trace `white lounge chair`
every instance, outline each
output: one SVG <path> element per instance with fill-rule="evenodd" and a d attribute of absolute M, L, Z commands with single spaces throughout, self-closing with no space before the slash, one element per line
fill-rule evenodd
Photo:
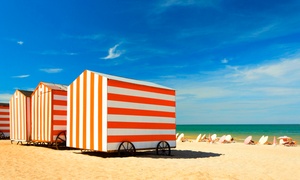
<path fill-rule="evenodd" d="M 200 142 L 200 140 L 202 136 L 203 135 L 199 134 L 196 139 L 195 142 Z"/>
<path fill-rule="evenodd" d="M 184 133 L 181 133 L 178 137 L 176 141 L 177 142 L 182 142 L 184 139 Z"/>

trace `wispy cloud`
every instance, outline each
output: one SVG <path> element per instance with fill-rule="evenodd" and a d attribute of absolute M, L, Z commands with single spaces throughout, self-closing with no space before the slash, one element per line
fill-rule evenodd
<path fill-rule="evenodd" d="M 270 83 L 270 84 L 277 83 L 275 84 L 282 83 L 287 83 L 296 82 L 300 80 L 300 58 L 295 58 L 297 59 L 285 59 L 275 63 L 263 65 L 251 68 L 235 68 L 235 72 L 230 75 L 240 81 L 245 82 L 256 82 L 262 81 L 265 83 L 266 81 Z"/>
<path fill-rule="evenodd" d="M 241 122 L 254 123 L 266 123 L 271 122 L 276 123 L 285 118 L 299 120 L 299 114 L 296 107 L 300 107 L 300 58 L 295 58 L 291 59 L 283 59 L 255 66 L 228 66 L 221 70 L 188 75 L 184 76 L 177 76 L 173 78 L 158 79 L 158 83 L 176 89 L 177 108 L 180 113 L 178 116 L 179 119 L 189 119 L 187 123 L 199 123 L 200 119 L 202 123 L 237 123 Z M 291 111 L 296 112 L 292 114 L 285 114 Z"/>
<path fill-rule="evenodd" d="M 41 69 L 39 70 L 47 73 L 58 73 L 62 71 L 64 69 L 58 68 L 43 68 L 45 69 Z"/>
<path fill-rule="evenodd" d="M 71 52 L 61 51 L 51 50 L 47 50 L 42 52 L 41 52 L 38 54 L 45 55 L 66 55 L 71 56 L 78 55 L 78 53 Z"/>
<path fill-rule="evenodd" d="M 28 75 L 24 75 L 12 76 L 14 78 L 26 78 L 30 76 L 31 75 L 26 74 Z"/>
<path fill-rule="evenodd" d="M 120 45 L 118 44 L 114 46 L 115 47 L 109 48 L 108 53 L 109 54 L 105 57 L 101 58 L 102 59 L 114 59 L 119 57 L 120 55 L 121 57 L 122 51 L 118 50 L 117 51 L 117 47 Z"/>
<path fill-rule="evenodd" d="M 63 34 L 62 37 L 63 38 L 77 39 L 86 40 L 100 40 L 104 38 L 106 36 L 103 34 L 99 34 L 85 35 L 79 36 L 81 35 L 69 35 Z"/>
<path fill-rule="evenodd" d="M 22 41 L 18 41 L 17 44 L 22 45 L 25 43 Z"/>
<path fill-rule="evenodd" d="M 6 93 L 2 94 L 0 94 L 0 102 L 8 103 L 10 99 L 12 96 L 12 94 Z"/>
<path fill-rule="evenodd" d="M 226 64 L 230 61 L 225 58 L 221 60 L 222 65 L 223 64 Z"/>
<path fill-rule="evenodd" d="M 160 6 L 163 7 L 178 6 L 182 6 L 197 5 L 206 7 L 209 6 L 214 6 L 214 4 L 218 1 L 216 0 L 209 0 L 211 1 L 203 0 L 163 0 L 162 2 L 161 0 Z"/>

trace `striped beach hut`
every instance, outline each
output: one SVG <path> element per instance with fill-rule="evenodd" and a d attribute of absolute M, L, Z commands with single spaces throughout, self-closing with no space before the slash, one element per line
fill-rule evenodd
<path fill-rule="evenodd" d="M 11 141 L 24 142 L 28 142 L 32 139 L 30 138 L 31 132 L 31 95 L 33 91 L 20 90 L 16 90 L 10 100 L 10 137 Z"/>
<path fill-rule="evenodd" d="M 67 85 L 56 84 L 52 83 L 40 82 L 32 94 L 32 127 L 31 138 L 34 143 L 40 143 L 55 144 L 58 149 L 60 145 L 65 146 L 66 133 L 67 119 Z"/>
<path fill-rule="evenodd" d="M 3 139 L 9 137 L 10 133 L 10 125 L 9 108 L 9 104 L 7 103 L 0 103 L 0 139 Z"/>
<path fill-rule="evenodd" d="M 86 70 L 68 86 L 68 102 L 67 147 L 106 152 L 118 151 L 120 155 L 124 154 L 127 155 L 134 154 L 137 149 L 149 149 L 156 148 L 158 154 L 170 154 L 170 148 L 176 147 L 175 96 L 175 90 L 163 86 L 148 82 L 129 79 L 95 72 Z"/>

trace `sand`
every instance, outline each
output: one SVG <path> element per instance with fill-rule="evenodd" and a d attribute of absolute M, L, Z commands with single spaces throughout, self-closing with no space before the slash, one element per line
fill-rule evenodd
<path fill-rule="evenodd" d="M 100 153 L 82 153 L 78 150 L 55 150 L 51 148 L 35 146 L 30 146 L 11 144 L 9 140 L 0 140 L 0 179 L 244 179 L 300 179 L 300 147 L 286 147 L 279 145 L 275 146 L 271 145 L 245 145 L 241 143 L 221 144 L 217 143 L 211 144 L 204 142 L 178 142 L 176 148 L 172 149 L 172 155 L 167 157 L 163 156 L 158 156 L 152 151 L 138 151 L 136 156 L 132 157 L 118 157 L 114 154 Z"/>

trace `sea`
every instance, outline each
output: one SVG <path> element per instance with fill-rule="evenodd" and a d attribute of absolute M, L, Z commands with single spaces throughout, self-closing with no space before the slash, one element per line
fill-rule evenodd
<path fill-rule="evenodd" d="M 231 135 L 236 142 L 243 142 L 245 138 L 251 135 L 253 140 L 256 142 L 260 139 L 260 137 L 264 135 L 269 137 L 268 141 L 273 143 L 274 135 L 277 140 L 281 136 L 286 136 L 290 137 L 294 140 L 299 144 L 300 142 L 300 124 L 241 124 L 236 124 L 216 125 L 191 124 L 187 125 L 176 125 L 176 133 L 184 133 L 184 137 L 188 139 L 196 139 L 199 134 L 208 136 L 216 133 L 218 138 L 224 135 Z"/>

